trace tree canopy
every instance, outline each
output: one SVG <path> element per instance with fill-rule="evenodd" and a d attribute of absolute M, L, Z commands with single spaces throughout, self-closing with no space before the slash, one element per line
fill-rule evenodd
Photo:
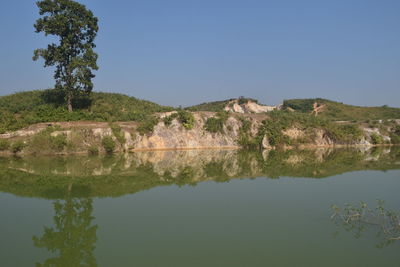
<path fill-rule="evenodd" d="M 97 62 L 98 55 L 94 51 L 95 46 L 94 41 L 98 31 L 98 19 L 84 5 L 72 0 L 43 0 L 37 2 L 39 13 L 42 17 L 37 20 L 34 26 L 37 33 L 43 32 L 46 36 L 50 34 L 59 38 L 59 44 L 53 43 L 48 45 L 46 49 L 36 49 L 34 52 L 33 61 L 43 57 L 45 67 L 52 66 L 56 67 L 54 76 L 56 83 L 56 88 L 63 90 L 68 110 L 73 111 L 72 100 L 76 97 L 89 94 L 93 88 L 92 78 L 96 76 L 91 72 L 98 69 Z"/>

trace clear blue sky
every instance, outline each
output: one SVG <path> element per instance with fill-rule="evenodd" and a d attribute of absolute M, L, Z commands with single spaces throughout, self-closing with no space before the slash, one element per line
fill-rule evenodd
<path fill-rule="evenodd" d="M 284 99 L 294 98 L 321 97 L 357 105 L 387 105 L 400 107 L 400 0 L 317 0 L 313 1 L 283 0 L 194 0 L 81 0 L 100 19 L 100 29 L 96 42 L 100 68 L 94 81 L 96 91 L 119 92 L 167 105 L 186 105 L 241 96 L 254 97 L 267 104 L 278 104 Z M 0 11 L 0 94 L 4 95 L 12 92 L 53 87 L 53 69 L 43 69 L 43 62 L 33 62 L 31 58 L 35 48 L 44 47 L 50 40 L 42 35 L 34 33 L 33 23 L 39 17 L 34 0 L 3 1 Z"/>

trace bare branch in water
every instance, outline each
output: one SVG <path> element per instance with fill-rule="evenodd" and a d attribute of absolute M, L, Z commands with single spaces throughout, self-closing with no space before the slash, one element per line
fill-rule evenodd
<path fill-rule="evenodd" d="M 381 248 L 400 240 L 400 216 L 398 212 L 391 211 L 384 208 L 384 201 L 378 200 L 378 204 L 376 208 L 372 209 L 364 202 L 360 202 L 360 205 L 345 204 L 345 207 L 342 209 L 336 205 L 332 205 L 331 208 L 333 212 L 331 219 L 338 225 L 342 225 L 345 230 L 353 233 L 353 235 L 357 238 L 361 237 L 361 234 L 366 230 L 368 226 L 377 228 L 378 232 L 377 234 L 384 240 L 376 246 Z"/>

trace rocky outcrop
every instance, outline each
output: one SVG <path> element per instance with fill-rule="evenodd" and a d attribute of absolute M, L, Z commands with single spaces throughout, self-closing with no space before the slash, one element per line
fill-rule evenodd
<path fill-rule="evenodd" d="M 240 103 L 240 100 L 236 99 L 235 100 L 231 100 L 228 104 L 224 109 L 225 111 L 235 113 L 242 113 L 240 114 L 249 113 L 264 113 L 272 111 L 276 109 L 279 109 L 279 106 L 273 106 L 261 105 L 257 103 L 250 100 L 247 101 L 243 103 Z"/>
<path fill-rule="evenodd" d="M 190 129 L 185 128 L 176 115 L 168 126 L 162 119 L 177 112 L 159 113 L 159 120 L 152 130 L 144 134 L 139 134 L 137 122 L 123 122 L 110 124 L 103 122 L 72 122 L 40 123 L 21 130 L 0 135 L 0 139 L 7 139 L 12 143 L 18 140 L 22 140 L 27 144 L 39 133 L 49 127 L 54 127 L 48 138 L 64 136 L 66 140 L 65 148 L 55 152 L 62 154 L 75 153 L 86 153 L 90 150 L 97 150 L 101 153 L 106 153 L 102 143 L 105 137 L 109 136 L 116 144 L 114 151 L 119 152 L 150 150 L 225 149 L 236 149 L 244 145 L 243 140 L 265 149 L 274 149 L 273 140 L 266 134 L 259 132 L 263 125 L 262 121 L 268 119 L 268 114 L 230 114 L 223 123 L 223 127 L 220 131 L 212 132 L 208 131 L 205 126 L 208 119 L 217 116 L 214 112 L 193 112 L 194 122 Z M 382 127 L 371 128 L 362 125 L 363 135 L 357 139 L 344 142 L 335 141 L 330 134 L 321 128 L 305 129 L 297 125 L 282 131 L 282 135 L 289 140 L 283 147 L 288 148 L 296 146 L 303 147 L 327 147 L 348 145 L 365 146 L 373 146 L 376 142 L 376 136 L 380 137 L 384 143 L 390 143 L 390 137 L 382 131 Z M 119 132 L 115 132 L 116 124 Z M 243 126 L 246 121 L 246 131 Z M 32 151 L 25 151 L 25 153 L 32 153 Z M 37 151 L 33 153 L 40 153 L 43 151 Z M 58 144 L 52 144 L 58 148 Z M 246 108 L 253 106 L 249 104 Z M 252 107 L 253 111 L 258 109 Z M 292 163 L 298 160 L 291 160 Z"/>
<path fill-rule="evenodd" d="M 217 148 L 238 148 L 237 141 L 241 124 L 236 118 L 232 117 L 229 118 L 224 126 L 223 132 L 211 133 L 205 130 L 204 127 L 205 122 L 208 116 L 199 113 L 194 114 L 195 120 L 194 127 L 188 131 L 177 119 L 173 119 L 171 125 L 167 126 L 162 122 L 157 124 L 152 132 L 148 134 L 141 135 L 137 133 L 132 134 L 127 140 L 126 146 L 133 150 L 162 149 L 194 149 Z"/>

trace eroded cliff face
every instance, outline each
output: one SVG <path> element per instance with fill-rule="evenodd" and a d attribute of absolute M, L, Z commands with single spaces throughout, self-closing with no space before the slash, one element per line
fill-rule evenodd
<path fill-rule="evenodd" d="M 235 113 L 242 113 L 240 114 L 247 113 L 264 113 L 279 109 L 281 108 L 281 105 L 276 106 L 272 106 L 262 105 L 257 103 L 250 100 L 247 101 L 243 103 L 240 103 L 238 99 L 234 99 L 236 100 L 231 100 L 228 104 L 224 109 L 225 111 Z"/>
<path fill-rule="evenodd" d="M 72 122 L 40 123 L 18 131 L 0 135 L 0 139 L 6 139 L 11 143 L 21 140 L 28 146 L 21 152 L 28 154 L 54 154 L 87 153 L 94 147 L 101 153 L 105 153 L 103 141 L 105 137 L 111 137 L 115 143 L 114 152 L 122 152 L 146 150 L 213 149 L 235 149 L 245 146 L 244 141 L 265 149 L 273 149 L 277 147 L 271 144 L 272 137 L 261 132 L 263 121 L 268 119 L 268 114 L 230 114 L 224 122 L 221 131 L 211 132 L 206 129 L 205 125 L 208 119 L 212 117 L 216 118 L 218 115 L 212 112 L 193 112 L 194 120 L 192 129 L 185 128 L 178 118 L 174 118 L 168 126 L 162 119 L 172 113 L 158 113 L 159 121 L 152 130 L 144 134 L 139 134 L 137 122 L 128 122 L 112 123 L 119 127 L 118 134 L 110 123 L 100 122 Z M 289 141 L 283 148 L 304 147 L 357 146 L 372 146 L 376 144 L 376 140 L 378 136 L 383 143 L 391 143 L 391 137 L 380 127 L 373 128 L 359 125 L 363 135 L 355 139 L 342 142 L 335 141 L 327 131 L 321 128 L 306 129 L 293 126 L 281 132 Z M 66 141 L 63 148 L 53 151 L 43 146 L 37 145 L 32 148 L 31 144 L 35 142 L 34 137 L 50 128 L 55 128 L 48 137 L 64 136 Z M 2 153 L 12 153 L 3 151 Z"/>
<path fill-rule="evenodd" d="M 242 123 L 235 117 L 229 117 L 223 128 L 223 132 L 211 133 L 205 130 L 204 127 L 205 122 L 212 114 L 196 113 L 194 114 L 195 122 L 193 128 L 189 130 L 182 126 L 182 124 L 175 118 L 170 125 L 166 126 L 164 122 L 159 122 L 151 133 L 141 135 L 138 133 L 133 133 L 133 134 L 126 132 L 126 149 L 136 150 L 159 149 L 194 149 L 217 148 L 238 148 L 237 140 L 239 136 L 239 131 Z"/>

